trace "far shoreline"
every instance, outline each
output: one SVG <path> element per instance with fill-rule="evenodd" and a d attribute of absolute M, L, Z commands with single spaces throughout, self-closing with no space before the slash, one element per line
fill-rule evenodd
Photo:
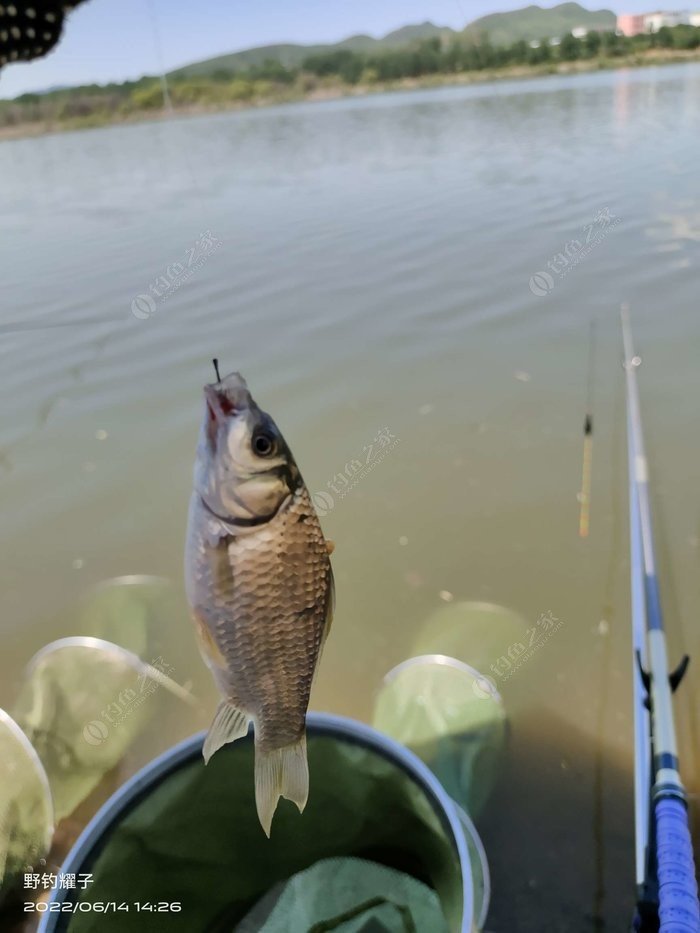
<path fill-rule="evenodd" d="M 437 74 L 416 78 L 406 78 L 395 81 L 353 85 L 330 81 L 325 85 L 307 93 L 290 91 L 236 104 L 182 106 L 158 112 L 147 110 L 125 116 L 115 114 L 108 118 L 96 118 L 75 119 L 51 123 L 39 121 L 0 127 L 0 142 L 93 129 L 161 122 L 177 118 L 246 111 L 297 103 L 329 101 L 405 91 L 458 87 L 495 82 L 562 75 L 584 74 L 601 71 L 615 71 L 677 64 L 700 61 L 700 50 L 660 50 L 654 49 L 641 53 L 609 59 L 598 58 L 534 66 L 526 65 L 449 74 Z"/>

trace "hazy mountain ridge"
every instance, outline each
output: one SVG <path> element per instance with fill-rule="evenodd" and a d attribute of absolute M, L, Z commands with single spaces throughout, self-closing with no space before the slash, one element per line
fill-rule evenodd
<path fill-rule="evenodd" d="M 533 5 L 506 13 L 494 13 L 479 18 L 468 25 L 465 32 L 488 34 L 489 40 L 495 45 L 507 45 L 519 40 L 529 41 L 544 38 L 560 37 L 578 27 L 594 30 L 615 31 L 617 19 L 613 11 L 605 9 L 591 11 L 574 2 L 568 2 L 549 9 Z"/>
<path fill-rule="evenodd" d="M 307 57 L 330 51 L 344 50 L 375 52 L 432 38 L 487 38 L 495 45 L 506 45 L 522 39 L 529 40 L 561 36 L 580 25 L 588 29 L 615 30 L 616 16 L 612 11 L 603 9 L 591 11 L 574 2 L 567 2 L 551 8 L 544 8 L 534 5 L 511 11 L 489 14 L 470 22 L 462 32 L 427 21 L 399 28 L 378 39 L 368 35 L 355 35 L 333 44 L 307 45 L 290 43 L 261 46 L 196 62 L 173 71 L 169 76 L 188 77 L 210 75 L 217 71 L 234 71 L 262 65 L 269 60 L 278 62 L 287 68 L 298 68 Z"/>
<path fill-rule="evenodd" d="M 447 27 L 439 27 L 430 22 L 414 25 L 407 25 L 391 32 L 382 38 L 378 39 L 368 35 L 355 35 L 332 44 L 308 45 L 290 43 L 260 46 L 196 62 L 173 71 L 168 76 L 188 77 L 208 75 L 218 70 L 233 71 L 262 65 L 269 60 L 278 62 L 287 68 L 299 67 L 306 57 L 329 51 L 343 49 L 360 52 L 365 51 L 370 52 L 446 35 L 459 35 L 455 31 Z"/>

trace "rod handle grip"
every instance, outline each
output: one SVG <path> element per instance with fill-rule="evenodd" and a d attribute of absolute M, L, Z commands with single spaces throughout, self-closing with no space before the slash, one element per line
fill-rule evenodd
<path fill-rule="evenodd" d="M 688 815 L 684 802 L 677 798 L 665 798 L 658 801 L 655 806 L 657 853 L 657 871 L 659 887 L 659 933 L 700 933 L 700 906 L 698 902 L 698 888 L 695 876 L 692 843 L 688 823 Z"/>

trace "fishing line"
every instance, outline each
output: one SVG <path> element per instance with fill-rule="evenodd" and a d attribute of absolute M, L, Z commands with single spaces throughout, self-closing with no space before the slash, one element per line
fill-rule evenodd
<path fill-rule="evenodd" d="M 120 322 L 118 323 L 123 323 L 123 316 L 118 318 L 114 317 L 90 318 L 47 322 L 43 321 L 31 322 L 14 322 L 0 325 L 0 335 L 32 331 L 40 331 L 48 329 L 67 327 L 80 327 Z"/>
<path fill-rule="evenodd" d="M 464 9 L 460 0 L 454 0 L 455 4 L 457 7 L 462 18 L 464 25 L 460 28 L 464 29 L 469 22 Z"/>
<path fill-rule="evenodd" d="M 165 113 L 167 117 L 166 122 L 170 125 L 164 130 L 163 138 L 166 148 L 176 148 L 172 145 L 174 133 L 173 121 L 177 114 L 172 102 L 168 78 L 165 67 L 159 23 L 155 0 L 148 0 L 147 4 L 153 33 L 153 43 L 156 62 L 156 68 L 161 88 Z M 192 187 L 203 213 L 203 200 L 197 180 L 197 176 L 190 160 L 189 145 L 180 145 L 180 154 L 189 174 Z"/>
<path fill-rule="evenodd" d="M 593 905 L 595 930 L 604 930 L 604 911 L 606 895 L 605 881 L 607 874 L 606 858 L 605 781 L 605 739 L 606 725 L 609 721 L 608 708 L 612 659 L 612 644 L 613 622 L 616 614 L 615 599 L 617 572 L 620 565 L 620 555 L 623 527 L 623 502 L 620 484 L 624 436 L 622 431 L 624 402 L 623 395 L 624 382 L 619 378 L 616 383 L 613 413 L 610 484 L 611 518 L 612 522 L 609 554 L 603 590 L 603 601 L 597 632 L 599 636 L 600 672 L 596 726 L 596 749 L 594 765 L 593 794 L 593 828 L 595 859 Z"/>
<path fill-rule="evenodd" d="M 595 320 L 591 320 L 589 339 L 588 368 L 588 377 L 586 411 L 584 422 L 584 436 L 581 489 L 579 495 L 580 508 L 579 527 L 579 537 L 584 538 L 588 537 L 590 528 L 590 507 L 592 472 L 593 444 L 593 404 L 595 349 Z"/>
<path fill-rule="evenodd" d="M 153 33 L 153 39 L 158 67 L 159 77 L 164 103 L 164 107 L 170 117 L 174 114 L 167 77 L 165 71 L 160 34 L 157 17 L 154 4 L 154 0 L 148 0 L 147 4 L 149 11 Z"/>
<path fill-rule="evenodd" d="M 510 155 L 516 157 L 520 165 L 526 165 L 530 168 L 531 160 L 522 143 L 522 127 L 520 123 L 516 128 L 515 121 L 507 113 L 508 101 L 504 105 L 504 109 L 500 110 L 501 99 L 495 96 L 491 101 L 494 108 L 499 107 L 497 115 L 507 126 L 507 131 L 505 135 L 509 137 L 510 147 Z M 459 11 L 461 18 L 461 26 L 455 31 L 457 35 L 452 40 L 463 44 L 465 39 L 462 33 L 473 22 L 467 15 L 461 0 L 453 0 Z"/>

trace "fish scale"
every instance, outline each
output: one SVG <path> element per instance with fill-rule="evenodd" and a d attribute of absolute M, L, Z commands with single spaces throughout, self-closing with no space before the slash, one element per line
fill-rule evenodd
<path fill-rule="evenodd" d="M 322 567 L 329 566 L 326 546 L 318 523 L 298 522 L 297 515 L 308 514 L 309 500 L 305 488 L 288 509 L 276 516 L 266 528 L 274 537 L 261 548 L 255 534 L 229 541 L 228 555 L 236 580 L 235 589 L 241 596 L 230 606 L 231 616 L 217 620 L 217 633 L 232 630 L 232 637 L 221 642 L 222 652 L 228 662 L 227 680 L 241 707 L 254 714 L 258 727 L 258 742 L 262 748 L 274 748 L 296 741 L 303 731 L 313 674 L 325 624 L 328 578 Z M 260 691 L 264 681 L 268 689 Z"/>

